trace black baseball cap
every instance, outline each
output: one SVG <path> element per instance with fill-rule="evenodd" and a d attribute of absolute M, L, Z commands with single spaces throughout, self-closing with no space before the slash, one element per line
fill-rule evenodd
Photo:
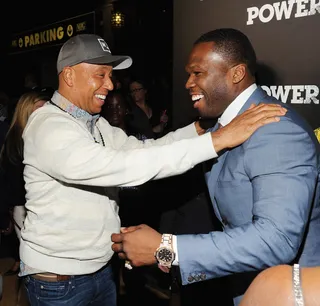
<path fill-rule="evenodd" d="M 113 69 L 118 70 L 125 69 L 130 67 L 132 63 L 132 58 L 128 56 L 120 55 L 112 55 L 110 49 L 104 39 L 97 35 L 93 34 L 79 34 L 68 39 L 63 45 L 60 50 L 58 57 L 57 64 L 57 68 L 58 74 L 62 71 L 64 67 L 72 66 L 76 65 L 80 63 L 101 64 L 106 64 L 111 65 Z"/>

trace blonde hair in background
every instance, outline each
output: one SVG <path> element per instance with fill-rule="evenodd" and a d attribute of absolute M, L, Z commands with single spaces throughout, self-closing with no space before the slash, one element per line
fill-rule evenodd
<path fill-rule="evenodd" d="M 45 101 L 49 99 L 47 95 L 41 92 L 30 91 L 22 95 L 19 99 L 16 106 L 6 138 L 5 142 L 1 151 L 1 155 L 0 159 L 2 159 L 4 154 L 6 154 L 8 159 L 13 163 L 18 163 L 23 157 L 23 145 L 22 134 L 25 127 L 29 118 L 33 111 L 34 106 L 38 101 L 45 100 Z"/>

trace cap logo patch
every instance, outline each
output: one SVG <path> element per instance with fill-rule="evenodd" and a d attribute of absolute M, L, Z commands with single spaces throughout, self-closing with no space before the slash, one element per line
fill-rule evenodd
<path fill-rule="evenodd" d="M 111 52 L 106 42 L 101 38 L 99 38 L 98 41 L 101 46 L 101 47 L 103 50 L 104 51 L 111 53 Z"/>

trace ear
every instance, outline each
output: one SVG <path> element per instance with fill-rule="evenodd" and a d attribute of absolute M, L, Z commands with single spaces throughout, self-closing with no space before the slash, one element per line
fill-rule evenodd
<path fill-rule="evenodd" d="M 70 87 L 72 87 L 74 83 L 74 79 L 73 81 L 74 75 L 74 70 L 70 67 L 65 67 L 61 73 L 62 73 L 62 77 L 65 83 Z"/>
<path fill-rule="evenodd" d="M 247 68 L 245 64 L 239 64 L 232 68 L 232 81 L 235 85 L 236 84 L 242 81 L 246 75 L 246 70 Z"/>

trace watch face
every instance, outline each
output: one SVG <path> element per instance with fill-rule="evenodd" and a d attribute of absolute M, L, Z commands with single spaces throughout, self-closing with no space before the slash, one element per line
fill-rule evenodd
<path fill-rule="evenodd" d="M 162 262 L 170 263 L 172 262 L 174 258 L 174 254 L 172 250 L 164 247 L 162 248 L 160 248 L 157 253 L 157 257 L 159 261 L 164 261 Z"/>

